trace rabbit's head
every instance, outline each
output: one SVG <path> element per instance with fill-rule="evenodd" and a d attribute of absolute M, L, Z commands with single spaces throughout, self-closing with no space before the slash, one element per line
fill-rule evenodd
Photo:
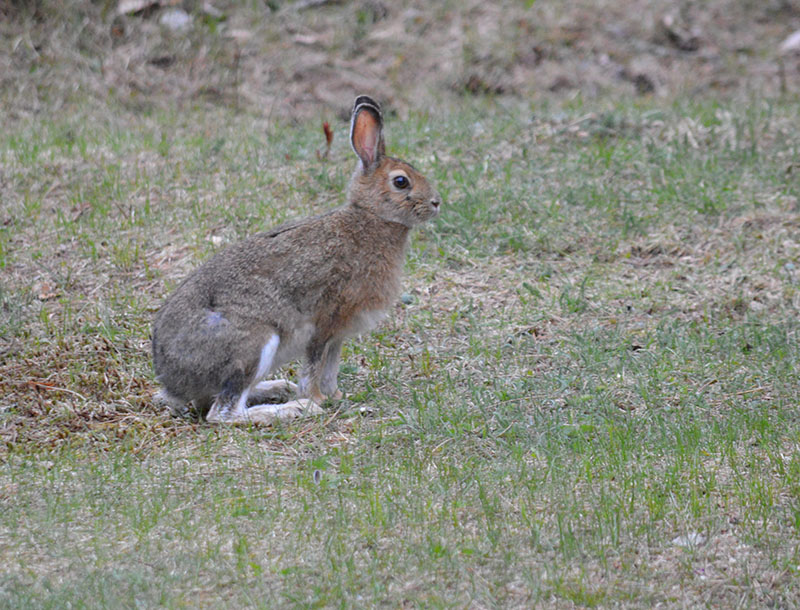
<path fill-rule="evenodd" d="M 356 98 L 352 113 L 350 134 L 352 147 L 360 160 L 350 184 L 349 198 L 352 205 L 370 210 L 385 220 L 399 223 L 409 228 L 433 218 L 438 214 L 441 201 L 439 194 L 429 183 L 426 178 L 408 163 L 385 154 L 382 116 L 379 104 L 370 97 L 362 95 Z"/>

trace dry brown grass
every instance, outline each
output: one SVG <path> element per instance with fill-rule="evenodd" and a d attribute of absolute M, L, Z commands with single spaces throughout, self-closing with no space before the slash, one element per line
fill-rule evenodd
<path fill-rule="evenodd" d="M 185 3 L 194 22 L 190 29 L 173 33 L 158 24 L 162 10 L 118 16 L 115 1 L 92 4 L 86 2 L 6 4 L 0 34 L 7 43 L 0 57 L 0 71 L 10 114 L 21 117 L 72 109 L 89 95 L 100 101 L 110 97 L 135 111 L 203 103 L 239 106 L 268 117 L 296 118 L 316 116 L 321 108 L 344 112 L 354 91 L 378 92 L 394 111 L 445 108 L 471 94 L 518 97 L 543 103 L 578 97 L 585 99 L 616 99 L 639 95 L 668 98 L 703 95 L 745 96 L 754 91 L 769 95 L 779 91 L 778 48 L 782 40 L 800 25 L 800 6 L 790 0 L 758 3 L 727 0 L 671 8 L 652 0 L 617 2 L 527 3 L 444 2 L 434 6 L 416 1 L 396 4 L 362 0 L 297 12 L 290 1 L 244 7 L 234 2 L 216 2 L 225 19 L 211 18 L 198 3 Z M 791 55 L 784 60 L 784 74 L 790 90 L 800 89 L 800 60 Z M 681 45 L 681 37 L 693 38 L 693 45 Z"/>

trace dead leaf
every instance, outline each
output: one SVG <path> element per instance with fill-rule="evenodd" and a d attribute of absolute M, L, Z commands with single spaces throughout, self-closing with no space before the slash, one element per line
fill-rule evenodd
<path fill-rule="evenodd" d="M 34 284 L 34 290 L 38 299 L 44 301 L 53 299 L 58 297 L 59 293 L 56 286 L 49 282 L 41 281 Z"/>

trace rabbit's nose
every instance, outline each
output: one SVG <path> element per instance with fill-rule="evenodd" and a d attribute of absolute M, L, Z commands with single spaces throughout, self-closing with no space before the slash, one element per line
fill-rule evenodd
<path fill-rule="evenodd" d="M 438 198 L 433 198 L 435 199 L 431 199 L 430 204 L 431 204 L 433 208 L 438 210 L 439 207 L 441 202 Z"/>

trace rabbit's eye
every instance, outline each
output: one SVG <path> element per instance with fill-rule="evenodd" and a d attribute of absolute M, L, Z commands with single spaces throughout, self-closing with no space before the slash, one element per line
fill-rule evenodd
<path fill-rule="evenodd" d="M 409 184 L 408 178 L 402 175 L 398 175 L 392 179 L 392 182 L 395 187 L 399 189 L 404 189 L 408 188 Z"/>

